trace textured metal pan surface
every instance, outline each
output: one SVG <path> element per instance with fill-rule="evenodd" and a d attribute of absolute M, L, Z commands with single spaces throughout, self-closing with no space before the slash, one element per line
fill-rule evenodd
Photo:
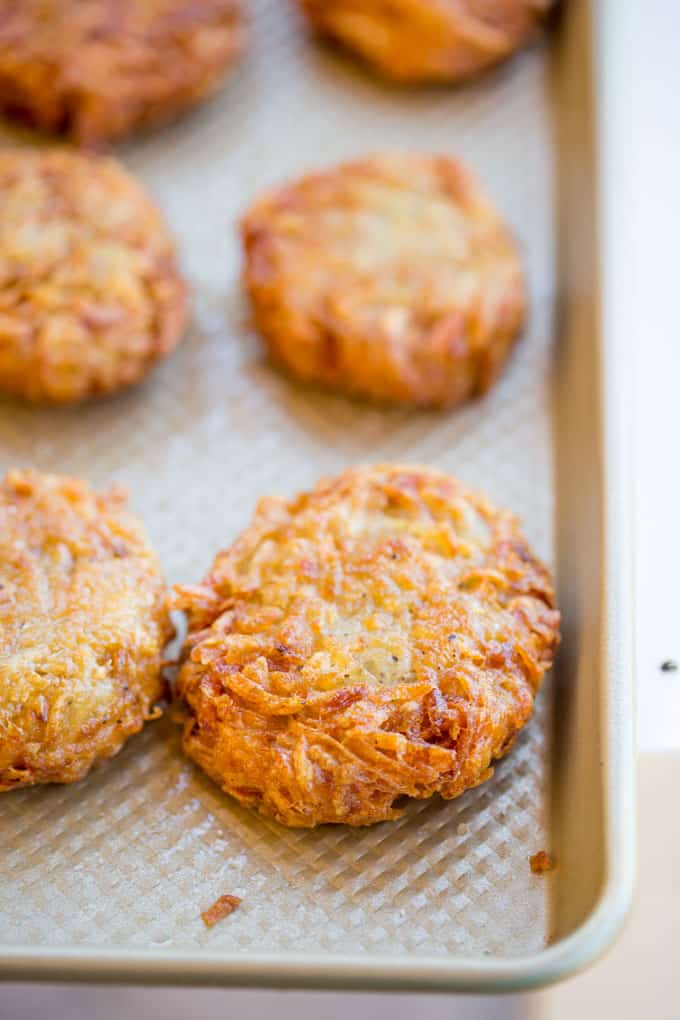
<path fill-rule="evenodd" d="M 484 81 L 467 89 L 413 92 L 385 87 L 343 59 L 310 43 L 289 5 L 274 0 L 253 3 L 252 47 L 241 71 L 214 103 L 162 132 L 123 147 L 118 153 L 148 184 L 171 219 L 193 289 L 193 325 L 186 342 L 146 385 L 106 403 L 57 412 L 0 404 L 1 465 L 21 464 L 125 483 L 159 550 L 170 582 L 195 581 L 246 523 L 259 495 L 290 494 L 349 464 L 385 460 L 419 461 L 449 470 L 520 513 L 537 552 L 560 567 L 561 595 L 569 578 L 570 549 L 555 547 L 555 534 L 567 541 L 555 510 L 555 481 L 565 423 L 554 384 L 556 327 L 557 221 L 553 66 L 546 49 L 533 49 Z M 17 791 L 0 799 L 0 959 L 6 975 L 159 980 L 476 987 L 541 979 L 537 962 L 588 918 L 607 879 L 606 788 L 589 802 L 597 820 L 590 847 L 569 831 L 567 802 L 555 779 L 563 754 L 578 754 L 560 721 L 569 690 L 607 682 L 567 655 L 560 672 L 555 717 L 553 678 L 546 679 L 533 721 L 490 781 L 456 801 L 412 803 L 401 821 L 361 830 L 328 827 L 312 832 L 289 831 L 243 810 L 204 778 L 181 754 L 176 727 L 167 719 L 149 726 L 116 757 L 76 785 Z M 376 149 L 403 147 L 458 154 L 474 169 L 520 240 L 532 301 L 529 325 L 498 387 L 483 400 L 454 413 L 434 414 L 381 409 L 293 384 L 268 365 L 249 329 L 240 291 L 236 220 L 259 189 L 313 167 Z M 233 916 L 207 932 L 198 913 L 224 892 L 241 896 L 243 904 Z M 554 849 L 565 863 L 548 879 L 531 875 L 528 856 L 543 847 Z M 579 594 L 567 589 L 566 635 L 579 644 Z M 596 761 L 606 716 L 582 731 Z M 581 883 L 582 910 L 568 911 L 569 882 Z M 602 518 L 600 474 L 593 477 L 593 522 Z M 595 565 L 594 598 L 604 589 L 604 560 Z M 578 878 L 581 857 L 589 873 Z M 597 344 L 590 343 L 593 374 Z"/>

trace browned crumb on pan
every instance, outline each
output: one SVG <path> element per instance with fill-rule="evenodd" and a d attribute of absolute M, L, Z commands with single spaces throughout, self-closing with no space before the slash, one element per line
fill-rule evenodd
<path fill-rule="evenodd" d="M 531 870 L 533 874 L 542 874 L 550 872 L 554 870 L 556 866 L 556 862 L 554 856 L 544 850 L 541 850 L 530 856 L 529 861 Z"/>
<path fill-rule="evenodd" d="M 229 916 L 239 907 L 242 902 L 240 898 L 229 894 L 221 895 L 207 910 L 201 912 L 201 917 L 206 927 L 211 928 L 218 922 L 224 918 Z"/>

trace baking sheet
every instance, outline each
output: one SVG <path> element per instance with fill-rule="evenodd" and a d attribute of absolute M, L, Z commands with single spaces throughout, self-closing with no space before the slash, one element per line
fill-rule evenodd
<path fill-rule="evenodd" d="M 145 386 L 108 401 L 74 410 L 47 411 L 0 403 L 0 461 L 84 475 L 99 486 L 114 479 L 130 487 L 133 506 L 144 518 L 172 583 L 195 581 L 246 523 L 259 495 L 292 493 L 350 464 L 386 460 L 424 462 L 453 472 L 520 513 L 536 552 L 554 563 L 553 430 L 551 363 L 555 335 L 554 168 L 548 56 L 535 48 L 478 84 L 459 90 L 405 91 L 384 86 L 341 57 L 311 43 L 288 3 L 260 0 L 252 4 L 252 47 L 240 72 L 213 103 L 158 134 L 125 145 L 117 154 L 150 185 L 175 229 L 193 292 L 193 324 L 186 341 Z M 167 719 L 152 725 L 82 783 L 15 792 L 0 799 L 0 946 L 41 976 L 40 960 L 81 961 L 79 976 L 132 973 L 144 957 L 139 975 L 178 977 L 220 981 L 220 959 L 225 979 L 250 981 L 279 979 L 306 983 L 306 960 L 329 972 L 350 956 L 393 967 L 403 961 L 528 959 L 546 947 L 554 928 L 554 899 L 561 875 L 539 878 L 530 874 L 528 855 L 551 846 L 552 681 L 546 678 L 534 719 L 491 781 L 452 802 L 413 802 L 402 820 L 365 829 L 286 830 L 239 807 L 182 757 L 176 727 Z M 238 216 L 260 189 L 303 171 L 379 148 L 431 149 L 461 156 L 475 171 L 513 229 L 524 254 L 531 298 L 530 323 L 498 386 L 484 399 L 452 414 L 379 409 L 292 383 L 267 364 L 249 327 L 239 285 Z M 239 912 L 207 932 L 198 913 L 224 892 L 243 897 Z"/>

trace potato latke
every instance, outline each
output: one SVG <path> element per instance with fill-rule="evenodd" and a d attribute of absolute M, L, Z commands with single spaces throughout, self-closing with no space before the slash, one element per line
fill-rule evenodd
<path fill-rule="evenodd" d="M 506 59 L 535 35 L 554 0 L 387 0 L 299 0 L 299 4 L 314 28 L 350 49 L 386 78 L 410 84 L 434 82 L 462 82 Z"/>
<path fill-rule="evenodd" d="M 65 135 L 77 143 L 93 146 L 167 120 L 215 92 L 245 46 L 245 21 L 241 0 L 35 0 L 0 0 L 0 110 L 26 120 L 39 129 Z"/>
<path fill-rule="evenodd" d="M 172 632 L 159 564 L 138 521 L 124 509 L 125 495 L 114 489 L 98 496 L 81 480 L 27 471 L 10 471 L 0 486 L 0 792 L 45 782 L 72 782 L 83 777 L 97 760 L 111 756 L 154 715 L 153 709 L 162 692 L 161 671 L 163 649 Z"/>
<path fill-rule="evenodd" d="M 382 401 L 450 407 L 491 388 L 524 321 L 526 299 L 523 275 L 515 245 L 504 223 L 481 194 L 471 176 L 452 158 L 411 154 L 381 154 L 308 176 L 261 197 L 247 213 L 241 226 L 245 253 L 244 281 L 252 302 L 255 324 L 275 359 L 297 377 Z"/>
<path fill-rule="evenodd" d="M 184 733 L 184 749 L 227 793 L 287 825 L 305 827 L 330 822 L 364 825 L 399 816 L 399 797 L 454 797 L 491 776 L 493 760 L 503 756 L 531 715 L 534 699 L 560 636 L 550 572 L 533 556 L 512 514 L 498 510 L 450 476 L 424 467 L 382 466 L 349 470 L 292 500 L 263 499 L 250 525 L 229 550 L 219 554 L 202 585 L 178 589 L 178 603 L 189 613 L 189 628 L 177 690 L 189 708 Z"/>
<path fill-rule="evenodd" d="M 186 288 L 177 264 L 173 242 L 161 214 L 143 189 L 117 161 L 62 151 L 20 149 L 0 151 L 0 390 L 37 403 L 70 403 L 115 392 L 142 379 L 182 338 L 186 321 Z"/>

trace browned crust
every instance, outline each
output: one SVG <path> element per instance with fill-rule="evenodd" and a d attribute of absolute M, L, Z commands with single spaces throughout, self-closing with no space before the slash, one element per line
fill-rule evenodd
<path fill-rule="evenodd" d="M 214 93 L 243 50 L 247 33 L 241 0 L 97 0 L 0 0 L 0 109 L 27 120 L 41 130 L 64 134 L 79 144 L 93 146 L 167 120 Z"/>
<path fill-rule="evenodd" d="M 455 796 L 490 777 L 492 760 L 504 756 L 531 715 L 535 696 L 560 636 L 550 573 L 531 553 L 513 515 L 496 509 L 453 478 L 425 467 L 385 466 L 349 470 L 290 501 L 269 498 L 259 503 L 253 522 L 229 549 L 219 554 L 202 585 L 178 590 L 178 604 L 189 612 L 189 628 L 177 687 L 190 712 L 184 728 L 184 749 L 228 794 L 289 826 L 306 827 L 329 822 L 363 825 L 397 817 L 399 797 Z"/>
<path fill-rule="evenodd" d="M 552 4 L 553 0 L 420 0 L 298 0 L 300 6 L 314 30 L 346 46 L 385 77 L 405 83 L 438 82 L 462 82 L 506 59 L 535 35 Z"/>
<path fill-rule="evenodd" d="M 141 380 L 159 360 L 173 350 L 184 333 L 187 312 L 186 287 L 177 264 L 173 242 L 161 214 L 143 189 L 115 160 L 58 150 L 6 150 L 0 154 L 0 390 L 35 402 L 68 403 L 114 392 Z"/>
<path fill-rule="evenodd" d="M 211 928 L 221 920 L 231 915 L 240 905 L 242 901 L 240 898 L 229 894 L 225 894 L 218 898 L 212 906 L 206 910 L 201 912 L 201 917 L 207 928 Z"/>
<path fill-rule="evenodd" d="M 162 693 L 161 673 L 162 651 L 172 633 L 165 590 L 158 562 L 138 521 L 125 510 L 125 496 L 114 488 L 98 496 L 81 480 L 28 471 L 10 471 L 0 485 L 0 701 L 0 791 L 46 782 L 73 782 L 83 777 L 97 760 L 115 755 L 127 739 L 160 713 L 153 706 Z"/>
<path fill-rule="evenodd" d="M 555 869 L 556 864 L 553 856 L 544 850 L 541 850 L 530 856 L 529 860 L 531 872 L 538 875 L 549 873 Z"/>
<path fill-rule="evenodd" d="M 255 324 L 275 359 L 298 378 L 382 401 L 449 408 L 492 387 L 524 322 L 526 299 L 523 275 L 517 251 L 508 230 L 459 162 L 448 157 L 408 154 L 380 154 L 308 176 L 260 197 L 244 216 L 241 229 L 245 254 L 244 282 L 252 303 Z"/>

